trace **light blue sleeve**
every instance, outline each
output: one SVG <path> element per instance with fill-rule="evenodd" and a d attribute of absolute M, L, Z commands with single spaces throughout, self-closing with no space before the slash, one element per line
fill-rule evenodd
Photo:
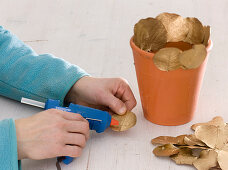
<path fill-rule="evenodd" d="M 0 169 L 3 170 L 20 170 L 21 168 L 21 163 L 22 162 L 18 161 L 17 147 L 17 143 L 15 126 L 14 121 L 11 119 L 7 119 L 0 121 Z"/>
<path fill-rule="evenodd" d="M 39 55 L 34 52 L 29 46 L 25 44 L 14 35 L 0 26 L 0 95 L 2 95 L 15 100 L 20 101 L 21 97 L 25 97 L 44 102 L 47 98 L 54 99 L 59 99 L 62 104 L 67 93 L 76 81 L 82 77 L 88 75 L 86 72 L 77 66 L 70 63 L 62 59 L 56 57 L 50 54 L 45 54 Z"/>
<path fill-rule="evenodd" d="M 25 97 L 44 102 L 49 98 L 52 99 L 56 99 L 60 100 L 62 104 L 67 93 L 77 80 L 84 76 L 88 75 L 86 72 L 77 66 L 69 63 L 59 58 L 57 58 L 50 54 L 46 54 L 38 55 L 27 45 L 22 42 L 14 35 L 0 26 L 0 95 L 19 101 L 21 100 L 21 97 Z M 14 121 L 11 119 L 0 121 L 0 169 L 8 170 L 15 170 L 20 169 L 20 161 L 17 160 L 17 142 Z"/>

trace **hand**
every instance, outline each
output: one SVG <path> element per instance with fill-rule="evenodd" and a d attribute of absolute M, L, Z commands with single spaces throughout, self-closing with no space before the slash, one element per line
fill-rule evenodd
<path fill-rule="evenodd" d="M 75 83 L 71 89 L 68 93 L 65 99 L 66 102 L 70 102 L 84 105 L 91 106 L 91 105 L 96 107 L 98 106 L 102 107 L 103 106 L 108 107 L 112 111 L 118 114 L 123 114 L 128 110 L 132 110 L 136 105 L 136 101 L 134 96 L 126 80 L 119 78 L 99 78 L 87 77 L 83 77 Z"/>
<path fill-rule="evenodd" d="M 58 110 L 54 109 L 50 109 L 39 113 L 27 118 L 19 119 L 15 121 L 16 131 L 17 136 L 18 154 L 18 160 L 26 158 L 39 160 L 40 159 L 52 158 L 59 156 L 67 156 L 76 157 L 80 156 L 88 138 L 89 138 L 89 125 L 88 121 L 83 118 L 80 114 L 71 113 Z"/>

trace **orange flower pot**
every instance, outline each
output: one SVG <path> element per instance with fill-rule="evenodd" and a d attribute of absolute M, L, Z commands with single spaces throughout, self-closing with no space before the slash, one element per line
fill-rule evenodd
<path fill-rule="evenodd" d="M 201 86 L 208 58 L 208 54 L 205 60 L 201 65 L 201 66 L 195 69 L 186 70 L 180 69 L 168 72 L 159 70 L 154 64 L 152 59 L 155 53 L 150 53 L 142 50 L 135 45 L 131 37 L 130 43 L 133 53 L 136 72 L 142 106 L 145 118 L 150 121 L 156 124 L 162 125 L 166 125 L 171 126 L 184 124 L 192 120 L 198 101 Z M 168 43 L 167 46 L 177 47 L 182 50 L 186 50 L 191 48 L 191 45 L 183 42 L 178 42 L 176 43 Z M 209 53 L 212 47 L 212 43 L 210 40 L 207 48 L 207 52 Z"/>

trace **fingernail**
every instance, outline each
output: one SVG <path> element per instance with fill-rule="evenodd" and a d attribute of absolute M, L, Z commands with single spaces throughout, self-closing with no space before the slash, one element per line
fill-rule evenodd
<path fill-rule="evenodd" d="M 125 113 L 126 113 L 126 107 L 122 107 L 119 111 L 119 112 L 121 115 Z"/>

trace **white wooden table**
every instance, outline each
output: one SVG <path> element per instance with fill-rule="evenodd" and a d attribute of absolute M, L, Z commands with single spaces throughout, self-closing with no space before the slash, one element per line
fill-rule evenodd
<path fill-rule="evenodd" d="M 78 65 L 94 76 L 101 77 L 123 77 L 128 80 L 137 99 L 138 104 L 134 111 L 137 115 L 138 119 L 137 125 L 129 131 L 121 133 L 116 133 L 109 130 L 102 134 L 92 133 L 91 137 L 84 151 L 82 156 L 69 165 L 62 165 L 62 170 L 155 170 L 159 169 L 164 170 L 168 169 L 172 170 L 193 169 L 191 166 L 179 166 L 168 159 L 155 158 L 152 153 L 153 147 L 150 143 L 151 139 L 157 136 L 164 135 L 175 135 L 191 133 L 189 126 L 195 122 L 207 121 L 217 115 L 222 115 L 227 122 L 228 120 L 228 75 L 228 58 L 227 53 L 228 45 L 227 41 L 228 37 L 228 15 L 227 11 L 228 5 L 228 1 L 224 0 L 168 0 L 99 0 L 95 1 L 89 0 L 47 0 L 43 1 L 37 0 L 0 0 L 0 24 L 13 32 L 35 49 L 39 53 L 51 53 Z M 214 46 L 210 56 L 206 73 L 196 114 L 192 122 L 181 126 L 173 127 L 169 127 L 156 125 L 149 122 L 143 117 L 137 84 L 132 54 L 129 44 L 129 40 L 133 33 L 133 26 L 139 19 L 151 16 L 155 16 L 164 11 L 175 12 L 184 16 L 194 16 L 199 18 L 203 23 L 211 25 L 212 29 L 212 38 Z M 26 117 L 31 115 L 40 111 L 40 109 L 24 105 L 6 98 L 0 97 L 0 119 L 13 117 L 14 118 Z M 55 159 L 51 159 L 39 161 L 23 160 L 23 170 L 55 170 Z"/>

